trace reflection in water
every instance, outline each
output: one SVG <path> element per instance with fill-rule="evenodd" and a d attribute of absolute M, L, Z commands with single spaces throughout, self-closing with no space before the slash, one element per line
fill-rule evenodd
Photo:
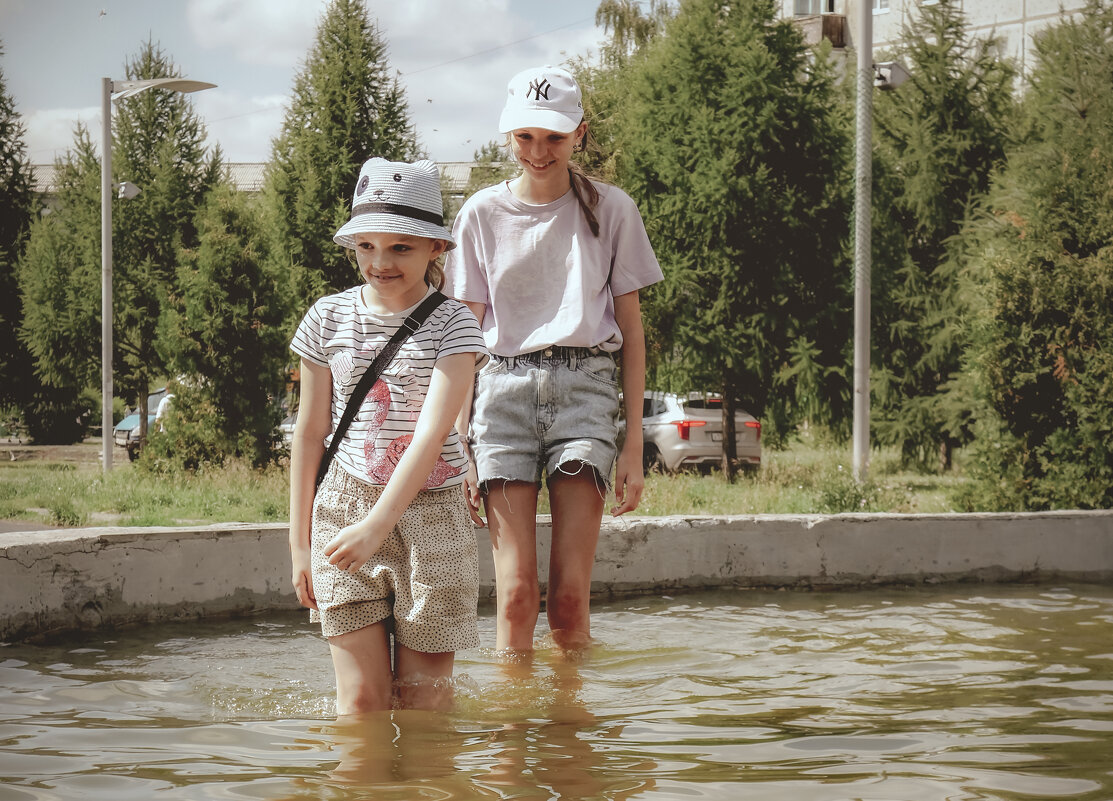
<path fill-rule="evenodd" d="M 703 799 L 926 801 L 1113 798 L 1113 587 L 1008 587 L 833 594 L 712 593 L 599 605 L 592 619 L 597 645 L 582 654 L 566 654 L 543 637 L 533 660 L 508 660 L 482 648 L 457 655 L 456 710 L 449 716 L 410 711 L 335 720 L 328 646 L 301 616 L 170 626 L 74 638 L 54 644 L 0 646 L 0 800 L 85 798 L 246 799 Z M 481 620 L 483 641 L 494 642 L 494 619 Z"/>

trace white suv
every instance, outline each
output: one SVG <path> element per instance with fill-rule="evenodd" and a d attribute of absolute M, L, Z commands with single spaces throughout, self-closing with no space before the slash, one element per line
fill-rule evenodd
<path fill-rule="evenodd" d="M 644 442 L 643 459 L 646 471 L 656 468 L 671 472 L 687 467 L 696 467 L 705 470 L 721 464 L 723 448 L 722 437 L 722 400 L 718 394 L 690 393 L 686 395 L 646 391 L 643 405 L 643 432 Z M 735 417 L 736 439 L 736 458 L 741 465 L 756 467 L 761 464 L 761 423 L 754 417 L 743 410 L 736 410 Z"/>

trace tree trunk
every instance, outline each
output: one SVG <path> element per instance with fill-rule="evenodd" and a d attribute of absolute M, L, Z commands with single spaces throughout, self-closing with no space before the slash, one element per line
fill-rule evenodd
<path fill-rule="evenodd" d="M 148 430 L 148 416 L 149 412 L 148 391 L 141 392 L 138 400 L 139 410 L 139 436 L 140 450 L 144 446 L 147 438 Z"/>
<path fill-rule="evenodd" d="M 732 381 L 725 381 L 722 408 L 722 428 L 723 436 L 722 447 L 723 455 L 722 470 L 727 482 L 733 484 L 736 478 L 737 456 L 735 422 L 735 388 Z"/>
<path fill-rule="evenodd" d="M 941 441 L 939 447 L 939 468 L 941 473 L 945 473 L 951 471 L 953 464 L 953 443 L 949 438 L 945 437 Z"/>

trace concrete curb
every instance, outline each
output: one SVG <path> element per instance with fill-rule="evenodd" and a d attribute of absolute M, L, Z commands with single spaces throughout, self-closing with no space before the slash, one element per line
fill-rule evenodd
<path fill-rule="evenodd" d="M 1113 582 L 1113 510 L 1006 514 L 892 515 L 888 514 L 643 517 L 605 520 L 593 575 L 593 594 L 601 598 L 709 588 L 775 588 L 820 589 L 974 581 L 988 582 L 1033 581 Z M 87 528 L 0 534 L 0 640 L 17 640 L 52 632 L 297 608 L 290 583 L 286 524 L 235 524 L 188 528 Z M 481 599 L 493 597 L 493 569 L 487 530 L 476 530 L 480 545 Z M 539 575 L 548 575 L 549 518 L 539 518 Z"/>

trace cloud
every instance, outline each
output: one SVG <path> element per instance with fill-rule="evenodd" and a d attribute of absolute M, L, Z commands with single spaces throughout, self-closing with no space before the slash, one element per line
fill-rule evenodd
<path fill-rule="evenodd" d="M 255 163 L 268 161 L 271 153 L 271 141 L 279 133 L 289 100 L 286 95 L 247 96 L 236 92 L 212 92 L 197 95 L 196 108 L 205 123 L 208 135 L 208 145 L 219 143 L 226 161 Z"/>
<path fill-rule="evenodd" d="M 302 61 L 310 48 L 320 17 L 326 6 L 325 0 L 212 0 L 189 0 L 186 13 L 189 26 L 198 44 L 203 48 L 231 50 L 244 63 L 276 66 L 288 66 Z"/>
<path fill-rule="evenodd" d="M 541 3 L 501 0 L 476 0 L 464 4 L 453 0 L 414 0 L 408 3 L 378 4 L 371 10 L 390 49 L 390 62 L 400 74 L 419 138 L 431 157 L 443 161 L 470 160 L 475 150 L 492 139 L 500 139 L 496 124 L 509 77 L 533 64 L 564 63 L 571 55 L 589 52 L 600 37 L 590 12 L 573 15 L 567 11 L 536 18 L 532 12 L 549 8 Z M 428 22 L 437 19 L 437 30 L 452 30 L 452 36 L 435 36 Z"/>
<path fill-rule="evenodd" d="M 72 150 L 75 142 L 75 130 L 78 122 L 82 122 L 89 130 L 91 137 L 96 144 L 99 153 L 101 133 L 101 111 L 99 105 L 79 108 L 63 108 L 36 110 L 21 117 L 26 130 L 25 141 L 28 158 L 33 164 L 48 164 L 65 155 L 66 151 Z"/>

